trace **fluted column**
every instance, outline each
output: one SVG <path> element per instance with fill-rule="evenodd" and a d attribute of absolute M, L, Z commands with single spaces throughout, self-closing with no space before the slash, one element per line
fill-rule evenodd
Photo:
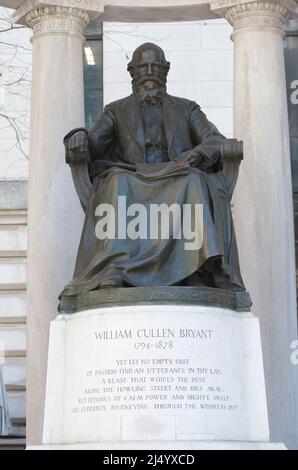
<path fill-rule="evenodd" d="M 235 27 L 232 37 L 234 44 L 234 136 L 244 141 L 244 162 L 242 163 L 234 199 L 234 214 L 242 271 L 247 288 L 251 293 L 253 304 L 253 311 L 261 320 L 262 339 L 265 369 L 271 440 L 285 442 L 290 445 L 298 441 L 297 434 L 297 381 L 298 369 L 290 361 L 290 344 L 297 336 L 297 322 L 292 192 L 287 105 L 282 26 L 289 14 L 289 1 L 273 1 L 237 2 L 222 2 L 236 5 L 226 9 L 225 18 Z"/>
<path fill-rule="evenodd" d="M 58 295 L 65 283 L 71 279 L 82 225 L 83 213 L 74 190 L 70 172 L 64 160 L 63 136 L 72 128 L 84 125 L 83 80 L 82 46 L 83 40 L 82 30 L 89 20 L 88 14 L 81 9 L 55 6 L 34 9 L 26 15 L 26 21 L 33 31 L 33 66 L 30 147 L 28 241 L 28 312 L 27 389 L 27 444 L 40 444 L 43 421 L 44 399 L 47 363 L 47 355 L 49 328 L 49 323 L 57 314 Z"/>

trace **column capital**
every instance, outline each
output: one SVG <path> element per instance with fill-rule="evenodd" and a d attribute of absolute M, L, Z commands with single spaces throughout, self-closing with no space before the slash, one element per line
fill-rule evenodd
<path fill-rule="evenodd" d="M 72 18 L 74 22 L 78 22 L 80 20 L 87 23 L 104 12 L 104 0 L 26 0 L 12 15 L 13 23 L 25 24 L 34 29 L 34 28 L 38 21 L 43 21 L 51 19 L 52 24 L 54 19 L 55 18 Z M 60 22 L 60 26 L 62 26 L 62 19 Z M 53 28 L 55 32 L 55 27 L 53 23 Z M 58 21 L 56 21 L 58 30 Z"/>
<path fill-rule="evenodd" d="M 55 34 L 80 35 L 83 39 L 82 32 L 84 27 L 89 23 L 90 19 L 88 13 L 85 11 L 77 8 L 54 6 L 49 6 L 42 8 L 36 8 L 30 11 L 26 16 L 26 23 L 33 31 L 33 39 L 42 35 Z"/>
<path fill-rule="evenodd" d="M 298 5 L 294 0 L 269 0 L 265 1 L 255 0 L 213 0 L 211 4 L 211 10 L 225 18 L 235 27 L 253 27 L 257 28 L 262 27 L 267 27 L 280 28 L 284 21 L 285 21 L 292 16 L 297 17 Z"/>

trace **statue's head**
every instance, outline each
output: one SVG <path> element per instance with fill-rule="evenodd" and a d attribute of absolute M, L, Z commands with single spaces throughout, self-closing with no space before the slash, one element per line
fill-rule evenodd
<path fill-rule="evenodd" d="M 140 99 L 144 104 L 149 105 L 157 104 L 161 102 L 162 98 L 166 91 L 166 87 L 167 75 L 171 64 L 166 59 L 163 50 L 155 44 L 149 43 L 145 43 L 140 46 L 134 51 L 131 62 L 129 63 L 127 68 L 132 78 L 132 85 L 133 91 Z"/>

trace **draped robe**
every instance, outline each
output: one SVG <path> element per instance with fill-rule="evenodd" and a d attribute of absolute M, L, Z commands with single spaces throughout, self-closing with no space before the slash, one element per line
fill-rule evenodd
<path fill-rule="evenodd" d="M 165 94 L 161 108 L 163 151 L 164 155 L 164 140 L 167 147 L 167 158 L 154 158 L 147 127 L 141 107 L 136 97 L 133 93 L 128 97 L 109 104 L 88 134 L 89 149 L 91 158 L 89 169 L 93 184 L 78 252 L 73 280 L 64 288 L 63 295 L 74 295 L 98 288 L 105 279 L 119 276 L 127 286 L 168 286 L 176 284 L 201 269 L 208 260 L 216 258 L 221 260 L 221 270 L 237 286 L 244 288 L 240 272 L 236 242 L 226 182 L 222 170 L 220 151 L 225 138 L 208 119 L 195 102 Z M 201 204 L 203 208 L 202 246 L 195 250 L 185 250 L 185 239 L 175 239 L 172 232 L 169 239 L 142 239 L 118 238 L 101 240 L 95 235 L 97 222 L 96 209 L 100 204 L 111 204 L 117 213 L 119 196 L 125 196 L 127 207 L 136 203 L 142 203 L 149 213 L 151 204 L 179 204 L 181 208 L 185 204 Z M 184 153 L 188 151 L 199 158 L 199 165 L 195 168 L 189 164 Z"/>

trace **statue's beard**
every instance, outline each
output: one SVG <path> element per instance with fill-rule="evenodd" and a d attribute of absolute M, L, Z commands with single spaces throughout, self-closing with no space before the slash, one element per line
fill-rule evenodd
<path fill-rule="evenodd" d="M 166 92 L 166 82 L 159 80 L 155 78 L 152 79 L 148 77 L 147 79 L 142 78 L 141 80 L 132 80 L 132 88 L 134 93 L 138 98 L 141 104 L 145 106 L 153 106 L 161 104 L 164 96 Z M 150 86 L 147 85 L 150 84 Z"/>

